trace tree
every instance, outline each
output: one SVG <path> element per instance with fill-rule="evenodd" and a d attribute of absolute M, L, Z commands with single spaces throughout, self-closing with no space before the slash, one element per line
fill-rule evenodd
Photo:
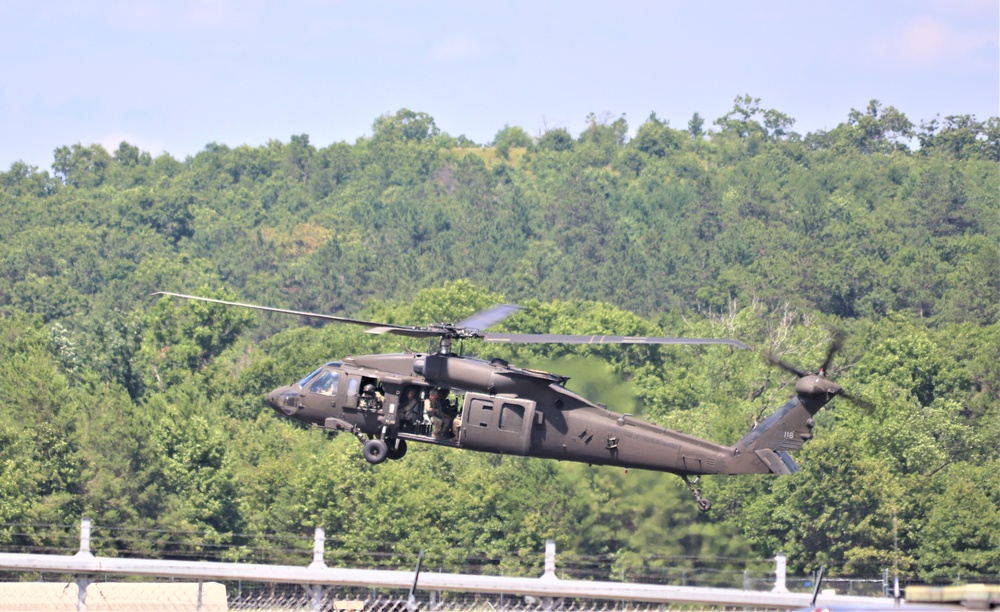
<path fill-rule="evenodd" d="M 940 152 L 958 160 L 977 158 L 992 161 L 1000 161 L 1000 121 L 995 116 L 984 122 L 976 120 L 975 115 L 950 115 L 945 117 L 943 123 L 939 123 L 937 118 L 922 122 L 917 136 L 922 154 Z"/>
<path fill-rule="evenodd" d="M 677 133 L 669 128 L 669 123 L 659 120 L 655 113 L 651 113 L 649 118 L 639 128 L 635 137 L 629 144 L 644 153 L 654 157 L 665 157 L 669 153 L 678 149 L 680 145 Z"/>
<path fill-rule="evenodd" d="M 113 159 L 101 145 L 96 144 L 85 147 L 80 144 L 75 144 L 70 147 L 63 146 L 55 149 L 55 159 L 53 166 L 56 176 L 61 177 L 64 182 L 75 187 L 85 187 L 90 188 L 100 186 L 106 178 L 109 167 Z"/>
<path fill-rule="evenodd" d="M 588 164 L 601 166 L 609 163 L 625 143 L 628 130 L 628 126 L 624 115 L 610 122 L 610 116 L 604 115 L 600 118 L 594 113 L 589 113 L 586 119 L 588 125 L 580 135 L 577 142 L 578 146 L 577 154 L 586 159 Z"/>
<path fill-rule="evenodd" d="M 41 276 L 29 272 L 24 279 L 14 284 L 10 291 L 10 303 L 28 312 L 39 314 L 43 316 L 44 320 L 49 321 L 69 316 L 86 307 L 86 302 L 80 294 L 70 286 L 63 277 Z"/>
<path fill-rule="evenodd" d="M 703 132 L 704 118 L 696 111 L 692 116 L 688 123 L 688 133 L 694 138 L 698 138 L 702 136 Z"/>
<path fill-rule="evenodd" d="M 509 159 L 509 152 L 512 147 L 519 147 L 528 148 L 532 146 L 533 142 L 530 136 L 520 127 L 506 125 L 503 129 L 498 132 L 493 141 L 493 145 L 496 149 L 497 154 L 504 159 Z"/>
<path fill-rule="evenodd" d="M 147 152 L 141 152 L 139 148 L 124 141 L 123 140 L 113 155 L 115 162 L 121 166 L 132 168 L 139 165 L 148 166 L 152 163 L 152 156 Z"/>
<path fill-rule="evenodd" d="M 543 133 L 538 142 L 537 145 L 540 150 L 549 150 L 557 152 L 571 150 L 573 147 L 573 138 L 565 128 L 556 128 Z"/>
<path fill-rule="evenodd" d="M 788 130 L 796 120 L 774 109 L 762 109 L 760 105 L 760 99 L 746 94 L 735 98 L 733 109 L 728 113 L 713 123 L 721 127 L 721 134 L 732 134 L 742 139 L 763 138 L 774 140 L 784 138 L 789 134 Z"/>
<path fill-rule="evenodd" d="M 853 108 L 848 115 L 848 124 L 841 124 L 830 133 L 834 141 L 855 149 L 866 155 L 908 150 L 905 140 L 914 137 L 913 125 L 904 114 L 891 106 L 885 107 L 878 100 L 872 99 L 864 113 Z"/>
<path fill-rule="evenodd" d="M 383 115 L 376 119 L 373 125 L 373 140 L 377 142 L 384 140 L 422 141 L 435 136 L 441 133 L 431 116 L 423 112 L 417 112 L 403 108 L 393 115 Z"/>
<path fill-rule="evenodd" d="M 1000 464 L 995 460 L 983 466 L 966 465 L 956 466 L 947 476 L 939 479 L 931 498 L 930 505 L 918 550 L 921 574 L 927 579 L 949 576 L 956 579 L 964 575 L 991 575 L 1000 564 Z"/>
<path fill-rule="evenodd" d="M 41 197 L 49 196 L 57 190 L 61 182 L 49 176 L 48 172 L 39 172 L 37 167 L 30 166 L 20 161 L 12 162 L 9 172 L 0 172 L 0 190 L 5 193 L 24 197 L 28 196 Z"/>
<path fill-rule="evenodd" d="M 179 306 L 172 297 L 159 299 L 148 315 L 147 326 L 142 345 L 143 357 L 153 370 L 149 374 L 159 383 L 148 386 L 162 387 L 166 381 L 177 383 L 190 373 L 199 371 L 235 341 L 239 336 L 253 321 L 253 314 L 246 310 L 200 301 L 183 301 Z M 211 291 L 206 287 L 200 287 L 197 293 L 202 296 L 231 301 L 236 300 L 236 295 L 226 291 Z"/>

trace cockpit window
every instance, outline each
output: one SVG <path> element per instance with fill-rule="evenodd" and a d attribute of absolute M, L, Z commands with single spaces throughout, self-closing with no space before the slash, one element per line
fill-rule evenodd
<path fill-rule="evenodd" d="M 308 375 L 299 381 L 297 384 L 300 389 L 304 388 L 310 380 L 320 372 L 324 369 L 321 367 L 312 372 Z"/>
<path fill-rule="evenodd" d="M 317 393 L 331 396 L 337 394 L 337 389 L 339 377 L 338 373 L 330 371 L 324 371 L 313 379 L 310 384 L 309 389 L 309 393 Z"/>

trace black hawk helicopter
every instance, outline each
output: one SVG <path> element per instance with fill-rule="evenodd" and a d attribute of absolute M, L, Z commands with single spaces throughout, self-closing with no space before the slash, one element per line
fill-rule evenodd
<path fill-rule="evenodd" d="M 503 343 L 621 344 L 727 344 L 744 350 L 751 347 L 731 339 L 490 333 L 482 331 L 522 309 L 515 305 L 499 305 L 456 323 L 406 326 L 255 305 L 162 291 L 154 294 L 364 326 L 373 334 L 393 334 L 416 338 L 439 338 L 437 352 L 351 356 L 325 364 L 298 381 L 269 392 L 266 402 L 275 410 L 297 420 L 330 430 L 350 432 L 362 443 L 364 459 L 373 464 L 403 458 L 411 441 L 471 450 L 668 472 L 682 476 L 702 512 L 712 507 L 697 485 L 702 474 L 791 474 L 799 469 L 790 454 L 812 438 L 813 416 L 835 396 L 846 395 L 842 387 L 827 379 L 824 373 L 841 341 L 835 341 L 818 373 L 809 373 L 770 356 L 771 361 L 798 377 L 795 396 L 730 447 L 642 421 L 629 415 L 614 412 L 565 388 L 568 378 L 552 373 L 516 367 L 501 359 L 486 360 L 451 353 L 453 340 L 472 339 Z M 442 400 L 451 392 L 463 395 L 461 402 Z"/>

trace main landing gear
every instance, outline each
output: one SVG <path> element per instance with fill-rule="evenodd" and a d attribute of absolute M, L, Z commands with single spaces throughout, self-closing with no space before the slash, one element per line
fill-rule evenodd
<path fill-rule="evenodd" d="M 387 458 L 388 452 L 388 447 L 385 441 L 378 439 L 372 439 L 364 443 L 363 450 L 363 455 L 366 460 L 373 465 L 381 463 Z"/>
<path fill-rule="evenodd" d="M 701 489 L 696 486 L 700 480 L 700 476 L 696 477 L 692 480 L 686 475 L 682 475 L 681 477 L 695 498 L 698 508 L 702 512 L 707 512 L 711 507 L 711 501 L 701 496 Z"/>
<path fill-rule="evenodd" d="M 366 460 L 373 465 L 381 463 L 387 459 L 397 460 L 402 458 L 406 454 L 407 448 L 407 444 L 405 440 L 397 439 L 384 440 L 380 439 L 370 439 L 363 442 L 363 455 Z"/>

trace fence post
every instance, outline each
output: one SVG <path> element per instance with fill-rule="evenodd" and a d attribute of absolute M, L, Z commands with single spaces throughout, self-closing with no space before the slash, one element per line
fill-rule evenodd
<path fill-rule="evenodd" d="M 83 517 L 81 520 L 80 543 L 80 547 L 75 556 L 78 557 L 92 557 L 91 548 L 91 519 L 87 517 Z"/>
<path fill-rule="evenodd" d="M 772 592 L 779 593 L 787 593 L 786 581 L 787 565 L 786 555 L 783 553 L 778 553 L 775 558 L 776 566 L 775 570 L 776 580 Z"/>
<path fill-rule="evenodd" d="M 327 567 L 324 560 L 325 540 L 325 529 L 317 527 L 314 533 L 314 540 L 313 559 L 308 568 L 311 569 L 324 569 Z M 318 585 L 302 585 L 310 596 L 312 610 L 319 612 L 322 608 L 326 590 L 326 587 Z"/>
<path fill-rule="evenodd" d="M 543 575 L 539 578 L 549 580 L 557 580 L 558 578 L 555 572 L 556 544 L 555 540 L 546 540 L 544 570 Z M 549 611 L 556 609 L 561 602 L 560 598 L 544 597 L 541 600 L 542 610 Z"/>
<path fill-rule="evenodd" d="M 541 578 L 548 579 L 556 579 L 557 577 L 555 571 L 556 544 L 554 540 L 546 540 L 545 558 L 544 565 L 544 572 Z"/>
<path fill-rule="evenodd" d="M 313 559 L 311 564 L 309 566 L 310 569 L 325 569 L 326 567 L 324 560 L 325 538 L 325 529 L 317 527 L 315 530 L 314 539 Z"/>
<path fill-rule="evenodd" d="M 91 519 L 88 517 L 82 517 L 81 521 L 80 536 L 80 548 L 74 557 L 83 557 L 92 558 L 91 545 Z M 87 608 L 86 597 L 87 593 L 87 589 L 91 581 L 90 576 L 82 575 L 76 578 L 76 582 L 78 589 L 77 611 L 82 612 L 86 612 Z"/>

